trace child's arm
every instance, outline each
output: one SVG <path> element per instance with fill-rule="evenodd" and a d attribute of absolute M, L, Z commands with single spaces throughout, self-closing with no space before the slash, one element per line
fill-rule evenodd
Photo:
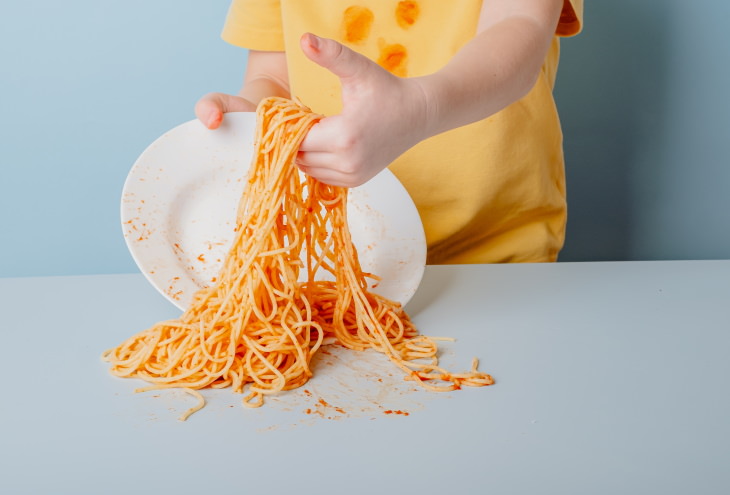
<path fill-rule="evenodd" d="M 428 76 L 402 79 L 390 74 L 374 63 L 334 41 L 307 35 L 302 37 L 302 49 L 309 58 L 337 75 L 342 83 L 343 110 L 341 114 L 324 119 L 314 126 L 302 143 L 297 161 L 301 169 L 325 182 L 350 187 L 364 183 L 379 172 L 405 151 L 422 140 L 441 132 L 485 118 L 524 96 L 534 85 L 555 32 L 564 0 L 485 0 L 476 37 L 465 45 L 443 69 Z"/>
<path fill-rule="evenodd" d="M 434 115 L 428 122 L 434 126 L 429 132 L 434 134 L 479 120 L 498 111 L 526 95 L 535 83 L 554 35 L 564 0 L 486 0 L 483 5 L 479 21 L 477 36 L 460 50 L 448 64 L 436 74 L 422 79 L 424 90 L 428 95 L 429 100 L 437 104 L 446 104 L 449 108 L 430 108 Z"/>
<path fill-rule="evenodd" d="M 195 106 L 195 113 L 198 119 L 211 129 L 218 128 L 226 112 L 255 111 L 260 100 L 266 97 L 273 96 L 289 97 L 289 92 L 287 66 L 284 52 L 268 52 L 251 50 L 248 55 L 248 60 L 243 85 L 237 96 L 221 93 L 210 93 L 202 97 Z"/>

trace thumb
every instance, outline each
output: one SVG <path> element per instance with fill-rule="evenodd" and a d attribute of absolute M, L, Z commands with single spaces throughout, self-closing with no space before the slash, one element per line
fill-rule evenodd
<path fill-rule="evenodd" d="M 234 112 L 255 111 L 257 106 L 242 97 L 221 93 L 209 93 L 202 97 L 195 105 L 195 115 L 204 125 L 210 129 L 215 129 L 219 127 L 223 119 L 223 113 Z"/>
<path fill-rule="evenodd" d="M 334 40 L 318 37 L 310 33 L 305 33 L 300 40 L 300 45 L 305 55 L 311 60 L 324 68 L 329 70 L 341 79 L 347 79 L 360 76 L 364 74 L 374 66 L 379 67 L 364 56 L 357 53 Z"/>

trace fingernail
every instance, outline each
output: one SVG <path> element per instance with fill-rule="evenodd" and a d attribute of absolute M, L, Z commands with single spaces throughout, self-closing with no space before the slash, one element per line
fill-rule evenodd
<path fill-rule="evenodd" d="M 208 128 L 212 129 L 216 127 L 220 124 L 221 118 L 218 113 L 215 113 L 211 114 L 208 120 L 207 125 Z"/>
<path fill-rule="evenodd" d="M 309 34 L 309 42 L 311 47 L 315 49 L 319 49 L 320 43 L 320 38 L 313 34 Z"/>

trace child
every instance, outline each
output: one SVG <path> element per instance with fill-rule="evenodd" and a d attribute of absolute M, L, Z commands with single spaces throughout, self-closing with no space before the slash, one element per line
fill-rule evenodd
<path fill-rule="evenodd" d="M 363 184 L 387 166 L 407 188 L 419 211 L 426 231 L 429 264 L 555 261 L 564 240 L 566 209 L 561 130 L 552 94 L 559 53 L 559 36 L 577 35 L 582 25 L 582 0 L 451 0 L 378 1 L 332 0 L 233 0 L 222 35 L 226 41 L 250 49 L 243 87 L 237 96 L 211 92 L 196 103 L 196 116 L 211 129 L 218 127 L 227 111 L 254 111 L 259 100 L 268 96 L 297 97 L 314 111 L 327 116 L 312 128 L 301 145 L 296 163 L 303 171 L 329 184 L 351 187 Z"/>

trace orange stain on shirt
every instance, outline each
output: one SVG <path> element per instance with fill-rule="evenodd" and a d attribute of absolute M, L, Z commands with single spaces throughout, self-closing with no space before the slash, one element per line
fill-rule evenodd
<path fill-rule="evenodd" d="M 407 50 L 402 44 L 386 44 L 381 47 L 380 52 L 380 56 L 377 63 L 382 67 L 397 76 L 403 77 L 407 77 Z"/>
<path fill-rule="evenodd" d="M 397 24 L 402 28 L 406 29 L 410 28 L 416 21 L 419 15 L 420 11 L 418 3 L 413 1 L 399 1 L 395 12 Z"/>
<path fill-rule="evenodd" d="M 343 12 L 343 29 L 344 33 L 343 37 L 345 42 L 352 43 L 358 43 L 363 41 L 369 36 L 371 27 L 374 19 L 374 14 L 370 9 L 360 6 L 350 6 Z"/>

